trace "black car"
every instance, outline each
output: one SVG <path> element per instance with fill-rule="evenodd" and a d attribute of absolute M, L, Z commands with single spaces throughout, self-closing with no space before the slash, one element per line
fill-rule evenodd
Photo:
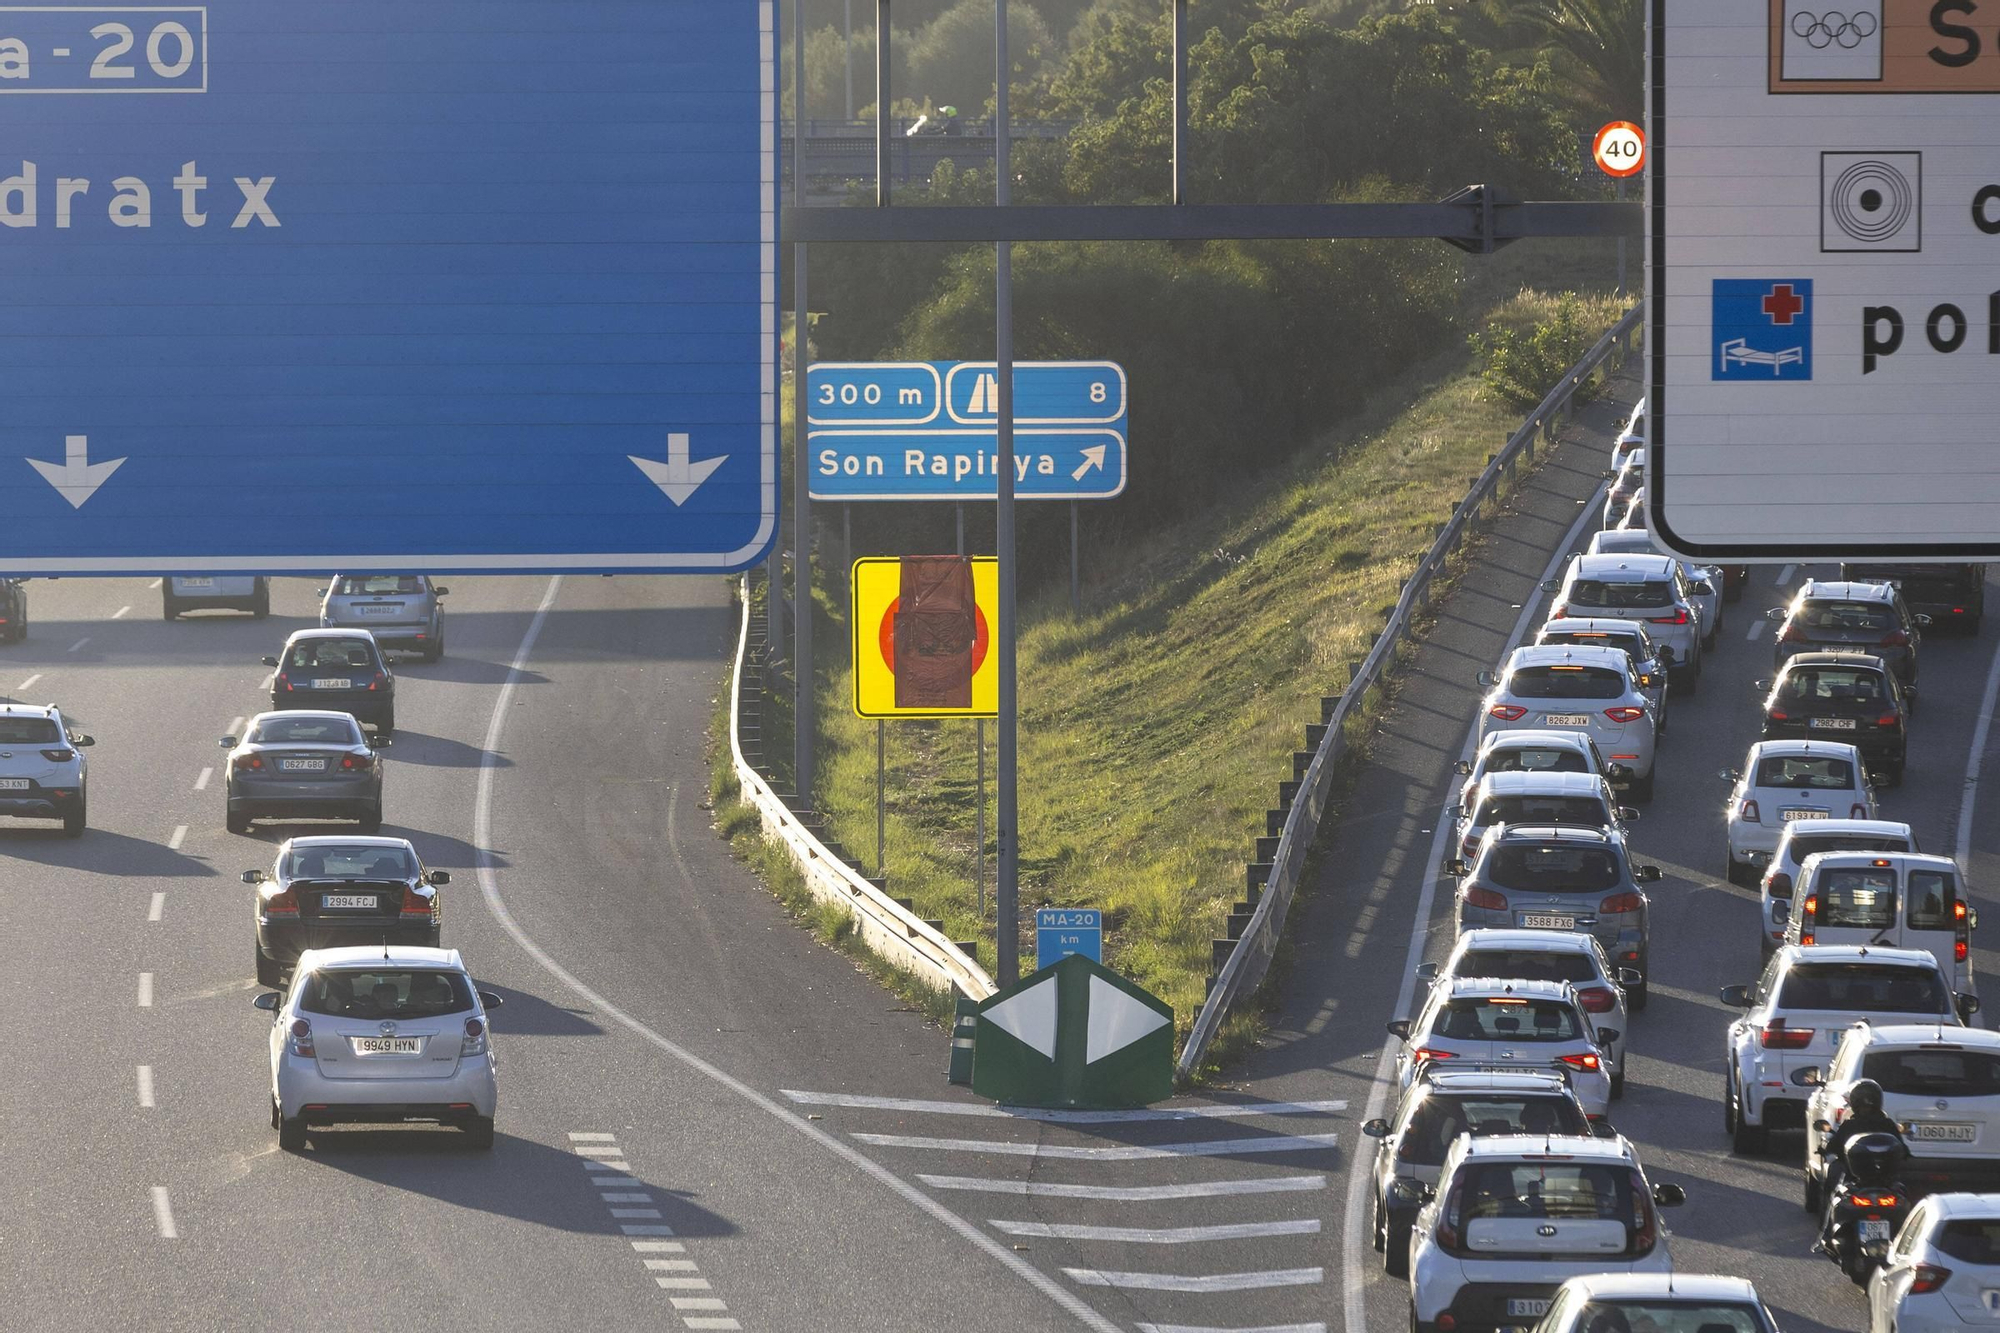
<path fill-rule="evenodd" d="M 1984 566 L 1975 564 L 1842 564 L 1843 580 L 1893 583 L 1910 611 L 1929 616 L 1936 627 L 1950 627 L 1969 636 L 1977 634 L 1983 609 L 1985 579 Z"/>
<path fill-rule="evenodd" d="M 1811 580 L 1806 582 L 1788 607 L 1772 609 L 1766 616 L 1782 625 L 1774 644 L 1774 664 L 1780 667 L 1794 654 L 1813 651 L 1860 652 L 1878 657 L 1911 689 L 1916 688 L 1921 629 L 1931 623 L 1930 616 L 1912 613 L 1892 584 Z"/>
<path fill-rule="evenodd" d="M 0 642 L 18 642 L 26 639 L 28 624 L 28 612 L 25 579 L 0 578 Z"/>
<path fill-rule="evenodd" d="M 1810 652 L 1793 655 L 1775 680 L 1758 680 L 1759 691 L 1765 691 L 1763 739 L 1809 739 L 1854 744 L 1870 769 L 1881 774 L 1886 786 L 1900 785 L 1906 764 L 1908 722 L 1913 699 L 1880 657 L 1859 653 Z"/>
<path fill-rule="evenodd" d="M 378 645 L 368 631 L 336 628 L 298 630 L 290 636 L 281 655 L 263 657 L 262 664 L 276 668 L 271 685 L 271 710 L 323 710 L 347 713 L 385 735 L 395 729 L 395 679 Z"/>
<path fill-rule="evenodd" d="M 255 887 L 256 977 L 260 985 L 277 988 L 306 949 L 367 945 L 441 947 L 441 910 L 437 888 L 450 882 L 448 872 L 426 870 L 412 844 L 402 838 L 315 836 L 289 839 L 280 847 L 274 869 L 244 871 L 242 881 Z"/>

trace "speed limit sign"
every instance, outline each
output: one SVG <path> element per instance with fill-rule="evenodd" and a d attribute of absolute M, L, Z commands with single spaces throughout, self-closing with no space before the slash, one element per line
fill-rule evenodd
<path fill-rule="evenodd" d="M 1645 161 L 1645 136 L 1640 126 L 1628 121 L 1616 121 L 1604 125 L 1596 134 L 1593 144 L 1593 157 L 1598 167 L 1610 176 L 1622 178 L 1636 175 L 1643 169 Z"/>

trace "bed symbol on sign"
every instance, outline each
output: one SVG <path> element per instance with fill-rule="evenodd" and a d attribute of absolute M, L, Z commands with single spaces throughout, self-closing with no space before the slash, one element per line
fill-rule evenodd
<path fill-rule="evenodd" d="M 1715 279 L 1712 288 L 1712 380 L 1810 380 L 1812 376 L 1812 281 L 1808 279 Z"/>

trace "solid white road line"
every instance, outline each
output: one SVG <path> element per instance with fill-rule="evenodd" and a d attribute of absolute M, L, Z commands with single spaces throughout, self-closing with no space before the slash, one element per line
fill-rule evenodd
<path fill-rule="evenodd" d="M 1955 836 L 1955 854 L 1962 873 L 1970 874 L 1971 839 L 1977 799 L 1977 789 L 1996 704 L 2000 699 L 2000 648 L 1996 648 L 1988 675 L 1972 737 L 1964 778 Z"/>
<path fill-rule="evenodd" d="M 203 767 L 194 784 L 193 790 L 197 792 L 205 790 L 214 772 L 213 767 Z"/>
<path fill-rule="evenodd" d="M 1372 1260 L 1373 1247 L 1363 1245 L 1364 1201 L 1373 1175 L 1358 1161 L 1350 1164 L 1342 1241 L 1343 1327 L 1355 1330 L 1366 1328 L 1363 1264 L 1365 1255 Z M 1439 818 L 1422 879 L 1394 1013 L 1409 1015 L 1416 979 L 1414 974 L 1430 936 L 1430 920 L 1446 845 L 1456 830 L 1452 822 Z M 1382 1045 L 1362 1120 L 1383 1116 L 1398 1041 L 1391 1036 Z M 1541 582 L 1553 580 L 1602 501 L 1607 482 L 1585 506 L 1553 553 L 1543 572 Z M 1523 640 L 1543 599 L 1539 590 L 1526 597 L 1500 659 Z M 1469 725 L 1458 759 L 1471 759 L 1478 734 L 1477 720 Z"/>
<path fill-rule="evenodd" d="M 118 609 L 110 618 L 114 620 L 120 619 L 127 615 L 132 609 L 129 604 Z"/>
<path fill-rule="evenodd" d="M 994 1193 L 1030 1197 L 1066 1198 L 1124 1202 L 1144 1202 L 1285 1192 L 1305 1192 L 1323 1190 L 1327 1184 L 1324 1174 L 1198 1182 L 1153 1186 L 1102 1186 L 925 1174 L 920 1172 L 916 1179 L 935 1189 Z"/>
<path fill-rule="evenodd" d="M 151 1109 L 156 1106 L 155 1100 L 152 1067 L 147 1065 L 138 1065 L 137 1070 L 137 1089 L 139 1105 L 143 1108 Z"/>
<path fill-rule="evenodd" d="M 1171 1325 L 1141 1322 L 1134 1326 L 1138 1333 L 1327 1333 L 1324 1322 L 1315 1321 L 1310 1323 L 1262 1326 L 1254 1328 L 1223 1328 L 1203 1326 Z"/>
<path fill-rule="evenodd" d="M 16 687 L 18 691 L 25 691 L 31 688 L 43 678 L 43 673 L 37 673 L 32 675 L 22 682 Z"/>
<path fill-rule="evenodd" d="M 1102 1161 L 1127 1161 L 1179 1157 L 1192 1157 L 1327 1150 L 1336 1146 L 1336 1133 L 1296 1136 L 1275 1136 L 1195 1141 L 1158 1145 L 1128 1145 L 1089 1147 L 934 1137 L 857 1133 L 852 1137 L 874 1146 L 1031 1157 L 1039 1159 Z"/>
<path fill-rule="evenodd" d="M 164 1239 L 176 1239 L 178 1235 L 167 1189 L 163 1187 L 155 1186 L 150 1190 L 158 1235 Z"/>
<path fill-rule="evenodd" d="M 615 1135 L 607 1132 L 569 1132 L 567 1136 L 571 1142 L 615 1142 Z"/>
<path fill-rule="evenodd" d="M 175 851 L 180 849 L 189 831 L 189 825 L 177 825 L 168 841 L 168 850 Z"/>
<path fill-rule="evenodd" d="M 90 642 L 90 638 L 87 636 L 78 640 L 65 651 L 69 653 L 76 653 Z"/>
<path fill-rule="evenodd" d="M 1273 1236 L 1315 1234 L 1321 1231 L 1320 1219 L 1311 1218 L 1266 1222 L 1183 1226 L 1172 1228 L 1149 1228 L 1081 1225 L 993 1220 L 989 1224 L 1006 1234 L 1023 1237 L 1170 1245 Z"/>
<path fill-rule="evenodd" d="M 1317 1267 L 1308 1268 L 1199 1275 L 1185 1275 L 1107 1271 L 1084 1268 L 1062 1268 L 1063 1273 L 1082 1285 L 1110 1287 L 1125 1290 L 1146 1290 L 1200 1293 L 1228 1292 L 1289 1286 L 1317 1285 L 1324 1280 L 1324 1269 Z"/>
<path fill-rule="evenodd" d="M 1755 641 L 1759 639 L 1765 628 L 1767 621 L 1759 619 L 1752 622 L 1748 627 L 1745 637 L 1747 641 Z"/>
<path fill-rule="evenodd" d="M 162 919 L 165 899 L 164 891 L 153 891 L 147 919 L 150 922 L 158 922 Z"/>
<path fill-rule="evenodd" d="M 495 921 L 538 966 L 596 1011 L 846 1163 L 935 1220 L 1011 1271 L 1085 1326 L 1101 1333 L 1123 1333 L 1118 1325 L 970 1221 L 962 1218 L 881 1164 L 785 1106 L 681 1046 L 617 1007 L 562 966 L 517 923 L 500 894 L 493 849 L 492 798 L 503 732 L 517 687 L 563 581 L 556 575 L 550 583 L 517 648 L 502 686 L 496 693 L 483 743 L 475 797 L 473 836 L 476 873 L 484 902 Z"/>
<path fill-rule="evenodd" d="M 153 1002 L 153 972 L 141 972 L 138 980 L 137 1003 L 139 1007 L 151 1007 Z"/>
<path fill-rule="evenodd" d="M 1207 1104 L 1189 1107 L 1099 1111 L 1056 1110 L 990 1105 L 955 1101 L 899 1098 L 780 1089 L 784 1096 L 797 1104 L 1068 1124 L 1094 1124 L 1252 1118 L 1256 1117 L 1339 1113 L 1348 1107 L 1344 1100 L 1297 1102 L 1253 1102 L 1238 1104 Z"/>

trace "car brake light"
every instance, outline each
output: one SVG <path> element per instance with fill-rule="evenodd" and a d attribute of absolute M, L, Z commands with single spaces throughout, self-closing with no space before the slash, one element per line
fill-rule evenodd
<path fill-rule="evenodd" d="M 234 762 L 234 766 L 240 770 L 261 770 L 264 766 L 261 757 L 255 754 L 241 755 Z"/>
<path fill-rule="evenodd" d="M 1600 1059 L 1595 1053 L 1585 1052 L 1557 1056 L 1557 1062 L 1570 1067 L 1587 1071 L 1597 1071 L 1600 1066 Z"/>
<path fill-rule="evenodd" d="M 1613 722 L 1622 723 L 1636 722 L 1644 716 L 1644 711 L 1641 707 L 1619 706 L 1610 708 L 1605 710 L 1605 716 Z"/>
<path fill-rule="evenodd" d="M 485 1053 L 486 1047 L 485 1025 L 478 1017 L 465 1019 L 460 1058 L 477 1056 Z"/>
<path fill-rule="evenodd" d="M 291 1026 L 289 1044 L 292 1055 L 303 1057 L 316 1057 L 316 1048 L 314 1039 L 309 1023 L 303 1019 L 296 1019 Z"/>
<path fill-rule="evenodd" d="M 1631 1254 L 1649 1254 L 1658 1242 L 1657 1216 L 1650 1203 L 1649 1192 L 1645 1181 L 1638 1171 L 1634 1170 L 1629 1173 L 1631 1196 L 1634 1203 Z"/>
<path fill-rule="evenodd" d="M 75 758 L 75 752 L 68 749 L 54 748 L 56 749 L 45 749 L 40 752 L 46 760 L 56 763 L 65 763 Z"/>
<path fill-rule="evenodd" d="M 1465 899 L 1467 906 L 1483 910 L 1507 910 L 1508 902 L 1504 895 L 1496 891 L 1480 887 L 1471 887 L 1466 890 Z"/>
<path fill-rule="evenodd" d="M 1755 799 L 1745 798 L 1739 808 L 1739 818 L 1745 822 L 1761 822 L 1759 806 Z"/>
<path fill-rule="evenodd" d="M 1500 704 L 1492 706 L 1489 710 L 1490 715 L 1497 719 L 1505 721 L 1515 721 L 1524 716 L 1527 711 L 1526 707 L 1515 705 Z"/>
<path fill-rule="evenodd" d="M 1418 1064 L 1428 1061 L 1457 1058 L 1457 1053 L 1439 1048 L 1419 1047 L 1413 1051 L 1412 1056 L 1413 1061 Z"/>
<path fill-rule="evenodd" d="M 1951 1270 L 1933 1265 L 1917 1265 L 1912 1272 L 1911 1294 L 1931 1294 L 1939 1290 L 1951 1276 Z"/>
<path fill-rule="evenodd" d="M 1966 905 L 1961 901 L 1955 900 L 1953 904 L 1953 913 L 1955 922 L 1963 923 L 1966 919 L 1968 914 Z"/>
<path fill-rule="evenodd" d="M 1877 719 L 1876 726 L 1883 728 L 1892 728 L 1899 724 L 1900 718 L 1897 713 L 1889 713 L 1881 716 Z"/>
<path fill-rule="evenodd" d="M 384 673 L 378 670 L 374 674 L 367 689 L 373 691 L 379 689 L 384 682 L 385 678 Z"/>
<path fill-rule="evenodd" d="M 365 771 L 373 767 L 373 760 L 368 756 L 357 756 L 349 755 L 342 758 L 340 766 L 343 770 L 360 770 Z"/>
<path fill-rule="evenodd" d="M 1793 884 L 1792 878 L 1789 874 L 1778 872 L 1771 875 L 1768 884 L 1768 893 L 1774 898 L 1789 898 L 1792 892 Z"/>
<path fill-rule="evenodd" d="M 1689 623 L 1689 615 L 1686 607 L 1676 607 L 1673 615 L 1658 617 L 1648 617 L 1648 623 L 1672 625 L 1684 625 Z"/>
<path fill-rule="evenodd" d="M 433 913 L 435 901 L 434 896 L 426 896 L 406 884 L 403 889 L 403 899 L 400 911 L 401 916 L 427 916 Z"/>
<path fill-rule="evenodd" d="M 1557 606 L 1551 610 L 1548 618 L 1552 620 L 1566 618 L 1567 614 L 1566 608 L 1562 606 Z"/>
<path fill-rule="evenodd" d="M 291 889 L 287 888 L 270 894 L 263 900 L 262 911 L 267 916 L 298 916 L 300 909 L 298 901 Z"/>
<path fill-rule="evenodd" d="M 294 688 L 289 679 L 288 675 L 280 670 L 275 679 L 275 684 L 290 692 Z"/>
<path fill-rule="evenodd" d="M 1789 721 L 1789 714 L 1777 708 L 1772 708 L 1768 714 L 1769 720 L 1777 722 L 1785 722 Z"/>
<path fill-rule="evenodd" d="M 1616 1004 L 1616 996 L 1610 989 L 1599 986 L 1591 986 L 1577 992 L 1579 1000 L 1586 1012 L 1595 1013 L 1604 1013 L 1614 1011 Z"/>
<path fill-rule="evenodd" d="M 1439 1245 L 1449 1250 L 1457 1249 L 1460 1241 L 1459 1224 L 1465 1186 L 1462 1180 L 1452 1188 L 1446 1198 L 1444 1207 L 1439 1210 L 1435 1236 Z M 1442 1317 L 1439 1322 L 1440 1329 L 1444 1327 Z"/>
<path fill-rule="evenodd" d="M 1599 908 L 1600 912 L 1610 914 L 1636 912 L 1642 910 L 1645 901 L 1637 891 L 1629 891 L 1608 896 L 1601 901 Z"/>
<path fill-rule="evenodd" d="M 1882 637 L 1879 641 L 1879 646 L 1907 646 L 1909 641 L 1907 633 L 1898 629 Z"/>
<path fill-rule="evenodd" d="M 1966 962 L 1968 955 L 1968 942 L 1963 939 L 1955 940 L 1954 951 L 1955 962 Z"/>
<path fill-rule="evenodd" d="M 1766 1049 L 1777 1050 L 1802 1050 L 1810 1046 L 1815 1030 L 1807 1028 L 1788 1028 L 1780 1018 L 1766 1025 L 1760 1032 L 1760 1045 Z"/>

